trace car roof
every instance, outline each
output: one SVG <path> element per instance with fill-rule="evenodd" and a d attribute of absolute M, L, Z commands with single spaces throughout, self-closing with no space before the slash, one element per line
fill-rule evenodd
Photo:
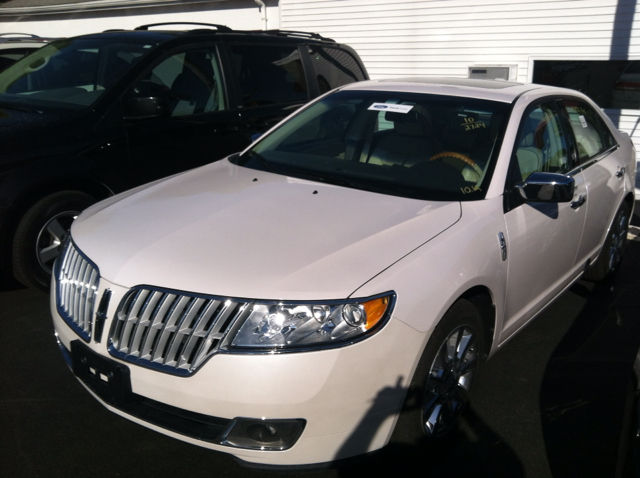
<path fill-rule="evenodd" d="M 22 46 L 26 44 L 31 45 L 37 46 L 41 46 L 55 39 L 53 38 L 43 38 L 36 35 L 29 34 L 25 33 L 0 33 L 0 45 L 15 45 Z"/>
<path fill-rule="evenodd" d="M 557 94 L 558 88 L 550 88 L 543 85 L 533 84 L 525 84 L 500 80 L 489 80 L 457 78 L 411 77 L 407 78 L 372 80 L 347 85 L 342 89 L 360 90 L 393 91 L 411 93 L 434 94 L 450 96 L 461 96 L 510 103 L 523 94 L 535 90 L 552 90 Z M 575 93 L 567 89 L 567 93 Z"/>
<path fill-rule="evenodd" d="M 161 43 L 174 38 L 189 38 L 214 35 L 229 40 L 254 37 L 253 38 L 266 39 L 297 43 L 303 42 L 322 43 L 337 43 L 332 39 L 324 37 L 316 33 L 279 30 L 234 30 L 223 25 L 187 22 L 185 23 L 169 22 L 155 24 L 143 25 L 131 30 L 110 30 L 79 36 L 83 38 L 107 38 L 125 41 L 132 39 Z M 182 25 L 183 29 L 173 29 Z"/>

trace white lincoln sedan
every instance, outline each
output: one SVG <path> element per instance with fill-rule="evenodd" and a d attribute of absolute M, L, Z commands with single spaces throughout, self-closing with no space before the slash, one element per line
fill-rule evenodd
<path fill-rule="evenodd" d="M 586 96 L 574 91 L 531 84 L 455 79 L 403 79 L 357 83 L 332 91 L 286 119 L 238 155 L 121 194 L 90 207 L 75 220 L 52 279 L 51 307 L 57 339 L 70 368 L 87 390 L 109 410 L 161 433 L 262 466 L 323 464 L 376 450 L 395 440 L 443 437 L 455 426 L 480 365 L 577 279 L 606 280 L 620 264 L 633 207 L 636 155 L 632 144 Z"/>

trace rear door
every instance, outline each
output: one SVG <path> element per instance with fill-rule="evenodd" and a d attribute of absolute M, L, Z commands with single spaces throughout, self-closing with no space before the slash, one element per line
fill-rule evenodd
<path fill-rule="evenodd" d="M 244 135 L 249 139 L 263 133 L 278 122 L 309 101 L 311 97 L 308 87 L 303 57 L 305 53 L 297 43 L 270 43 L 238 40 L 226 44 L 226 68 L 230 82 L 229 88 L 231 104 L 241 121 Z"/>
<path fill-rule="evenodd" d="M 578 260 L 585 265 L 589 258 L 594 258 L 602 246 L 609 227 L 617 210 L 616 205 L 621 203 L 624 193 L 624 161 L 616 141 L 597 111 L 590 105 L 580 99 L 564 99 L 562 103 L 575 138 L 578 160 L 586 182 L 587 195 L 585 204 L 586 214 L 585 229 L 578 253 Z"/>

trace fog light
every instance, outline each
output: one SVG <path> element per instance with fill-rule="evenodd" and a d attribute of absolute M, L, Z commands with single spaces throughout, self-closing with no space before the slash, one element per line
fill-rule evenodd
<path fill-rule="evenodd" d="M 278 419 L 270 420 L 246 418 L 238 418 L 234 419 L 222 438 L 221 444 L 240 448 L 278 451 L 285 450 L 293 446 L 300 436 L 304 428 L 306 421 L 302 419 Z"/>

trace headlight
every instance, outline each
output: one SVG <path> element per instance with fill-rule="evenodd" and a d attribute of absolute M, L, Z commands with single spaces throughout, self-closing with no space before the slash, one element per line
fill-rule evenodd
<path fill-rule="evenodd" d="M 336 302 L 312 303 L 287 302 L 277 303 L 265 303 L 255 302 L 249 306 L 251 309 L 243 322 L 237 325 L 227 349 L 265 349 L 269 350 L 287 348 L 321 348 L 341 344 L 363 338 L 379 329 L 390 315 L 395 297 L 392 292 L 380 296 Z"/>

